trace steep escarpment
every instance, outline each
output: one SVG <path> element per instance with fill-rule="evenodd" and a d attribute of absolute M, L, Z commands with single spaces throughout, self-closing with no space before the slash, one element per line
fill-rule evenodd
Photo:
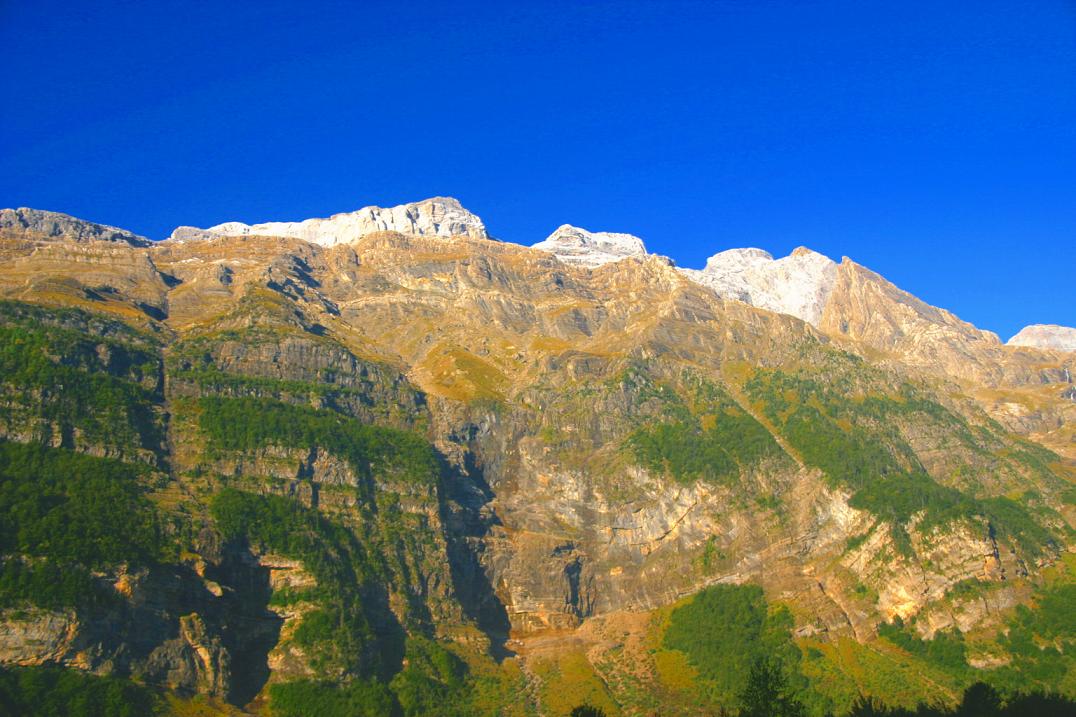
<path fill-rule="evenodd" d="M 2 530 L 4 664 L 59 664 L 270 714 L 301 714 L 303 704 L 346 704 L 360 713 L 553 714 L 570 695 L 602 702 L 613 713 L 646 714 L 650 694 L 673 715 L 721 708 L 735 691 L 682 631 L 695 595 L 769 615 L 763 599 L 784 606 L 750 640 L 781 639 L 780 654 L 796 655 L 797 686 L 815 711 L 846 706 L 855 694 L 856 660 L 880 659 L 891 670 L 925 670 L 900 697 L 951 700 L 970 679 L 1013 680 L 1039 658 L 1004 639 L 1019 603 L 1038 608 L 1069 579 L 1074 492 L 1066 355 L 1008 347 L 847 261 L 838 266 L 804 251 L 776 267 L 769 257 L 726 257 L 711 268 L 727 288 L 758 264 L 747 298 L 719 290 L 642 250 L 605 262 L 564 262 L 548 251 L 437 231 L 376 231 L 324 245 L 295 236 L 258 236 L 265 227 L 151 245 L 30 237 L 25 227 L 0 270 L 2 351 L 0 500 L 18 530 Z M 796 312 L 761 301 L 798 262 L 818 269 Z M 928 662 L 932 639 L 966 641 L 958 672 Z"/>

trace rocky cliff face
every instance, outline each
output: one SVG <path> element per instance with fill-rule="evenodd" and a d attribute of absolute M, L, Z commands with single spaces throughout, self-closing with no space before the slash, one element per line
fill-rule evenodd
<path fill-rule="evenodd" d="M 406 231 L 367 231 L 390 219 L 345 215 L 269 237 L 273 225 L 187 236 L 152 245 L 35 235 L 27 226 L 4 246 L 11 260 L 0 264 L 1 328 L 11 340 L 0 391 L 3 445 L 30 445 L 130 466 L 173 546 L 154 557 L 87 567 L 110 596 L 107 607 L 60 601 L 43 607 L 7 596 L 0 662 L 54 662 L 249 703 L 302 679 L 389 682 L 424 661 L 413 652 L 439 638 L 482 668 L 516 652 L 532 687 L 542 681 L 530 656 L 542 645 L 567 647 L 626 616 L 662 610 L 709 585 L 755 583 L 792 608 L 793 631 L 801 640 L 870 642 L 884 620 L 921 618 L 922 632 L 991 625 L 987 610 L 956 598 L 968 583 L 986 586 L 986 606 L 1016 604 L 1071 545 L 1076 451 L 1071 354 L 1008 346 L 847 260 L 839 265 L 806 249 L 778 261 L 755 249 L 722 253 L 694 274 L 646 253 L 639 239 L 563 227 L 534 249 L 489 241 L 476 224 L 421 202 L 401 214 Z M 3 544 L 9 566 L 59 559 L 40 548 Z M 94 391 L 59 393 L 77 378 Z"/>
<path fill-rule="evenodd" d="M 712 289 L 720 296 L 741 301 L 776 312 L 792 315 L 816 326 L 820 324 L 823 311 L 836 280 L 837 266 L 831 259 L 801 246 L 787 257 L 776 260 L 766 252 L 756 249 L 735 249 L 719 253 L 709 258 L 704 270 L 682 270 L 689 278 Z"/>
<path fill-rule="evenodd" d="M 171 235 L 170 239 L 181 241 L 219 236 L 238 236 L 255 235 L 291 237 L 325 246 L 353 242 L 368 234 L 384 231 L 391 231 L 424 236 L 440 236 L 447 237 L 461 235 L 477 238 L 488 238 L 485 228 L 480 218 L 464 209 L 455 198 L 436 197 L 422 201 L 388 208 L 369 206 L 353 212 L 334 215 L 326 219 L 310 219 L 299 222 L 272 222 L 249 225 L 239 222 L 228 222 L 205 229 L 190 227 L 179 227 Z"/>
<path fill-rule="evenodd" d="M 563 262 L 584 266 L 593 267 L 617 261 L 629 256 L 642 257 L 648 254 L 642 240 L 630 234 L 602 232 L 592 232 L 565 224 L 559 227 L 546 239 L 536 244 L 532 248 L 551 253 Z"/>
<path fill-rule="evenodd" d="M 1010 346 L 1019 346 L 1044 349 L 1066 351 L 1076 351 L 1076 328 L 1045 324 L 1036 324 L 1023 328 L 1006 343 Z"/>
<path fill-rule="evenodd" d="M 37 241 L 60 240 L 81 243 L 96 241 L 119 242 L 132 246 L 146 247 L 150 244 L 148 240 L 123 229 L 81 220 L 59 213 L 26 208 L 0 209 L 0 233 L 9 240 L 24 235 Z"/>

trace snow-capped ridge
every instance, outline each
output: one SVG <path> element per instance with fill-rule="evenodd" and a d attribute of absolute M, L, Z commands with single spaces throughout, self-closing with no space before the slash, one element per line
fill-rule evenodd
<path fill-rule="evenodd" d="M 532 248 L 551 253 L 563 262 L 590 267 L 595 267 L 620 260 L 627 257 L 640 257 L 648 255 L 643 239 L 630 234 L 607 232 L 593 232 L 567 224 L 563 224 L 541 242 L 534 244 Z"/>
<path fill-rule="evenodd" d="M 314 218 L 296 222 L 269 222 L 250 225 L 240 222 L 227 222 L 204 229 L 182 226 L 173 231 L 170 239 L 178 241 L 196 240 L 222 236 L 266 235 L 297 238 L 325 246 L 354 242 L 366 235 L 382 231 L 391 231 L 420 236 L 465 236 L 481 239 L 489 238 L 482 220 L 462 206 L 457 199 L 449 197 L 435 197 L 421 201 L 390 207 L 367 206 L 353 212 L 336 214 L 326 218 Z"/>

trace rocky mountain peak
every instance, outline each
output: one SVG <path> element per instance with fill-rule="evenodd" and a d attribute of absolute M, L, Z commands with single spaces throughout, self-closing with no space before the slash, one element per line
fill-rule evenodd
<path fill-rule="evenodd" d="M 742 272 L 752 267 L 768 264 L 774 260 L 772 255 L 767 251 L 756 248 L 740 248 L 726 250 L 713 255 L 708 259 L 705 267 L 702 271 L 710 274 L 717 275 Z"/>
<path fill-rule="evenodd" d="M 533 248 L 554 254 L 559 260 L 569 263 L 592 267 L 598 266 L 632 256 L 641 257 L 647 254 L 644 243 L 639 237 L 625 233 L 593 232 L 567 224 L 559 227 L 543 241 L 533 245 Z"/>
<path fill-rule="evenodd" d="M 204 229 L 182 226 L 173 231 L 170 239 L 180 241 L 203 239 L 216 236 L 261 235 L 292 237 L 325 246 L 352 243 L 366 235 L 384 231 L 390 231 L 419 236 L 466 236 L 478 239 L 490 239 L 481 218 L 463 207 L 457 199 L 449 197 L 434 197 L 422 201 L 390 207 L 367 206 L 353 212 L 337 214 L 327 218 L 314 218 L 296 222 L 269 222 L 250 225 L 240 222 L 227 222 Z"/>
<path fill-rule="evenodd" d="M 1014 346 L 1049 349 L 1065 351 L 1076 351 L 1076 328 L 1050 324 L 1034 324 L 1023 328 L 1018 333 L 1008 340 L 1007 345 Z"/>
<path fill-rule="evenodd" d="M 14 231 L 31 233 L 40 236 L 77 242 L 102 241 L 122 242 L 134 246 L 143 247 L 151 245 L 149 240 L 123 229 L 78 219 L 66 214 L 22 207 L 15 209 L 0 209 L 0 231 Z"/>
<path fill-rule="evenodd" d="M 681 269 L 690 279 L 710 288 L 723 297 L 734 299 L 773 311 L 793 315 L 818 327 L 827 300 L 836 279 L 838 264 L 825 256 L 804 247 L 799 247 L 788 256 L 781 259 L 775 259 L 766 251 L 755 248 L 725 250 L 709 258 L 703 270 Z"/>

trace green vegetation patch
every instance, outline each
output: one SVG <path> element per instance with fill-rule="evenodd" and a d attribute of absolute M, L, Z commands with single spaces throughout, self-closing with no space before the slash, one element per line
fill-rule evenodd
<path fill-rule="evenodd" d="M 305 615 L 293 638 L 306 649 L 312 667 L 320 673 L 372 677 L 381 671 L 381 651 L 364 606 L 379 572 L 360 543 L 350 531 L 287 497 L 246 493 L 232 489 L 225 489 L 215 496 L 211 505 L 211 512 L 224 539 L 231 541 L 246 541 L 267 550 L 301 561 L 317 580 L 318 588 L 311 596 L 317 599 L 318 608 Z"/>
<path fill-rule="evenodd" d="M 246 541 L 263 549 L 299 560 L 317 581 L 317 588 L 304 590 L 300 597 L 315 607 L 304 614 L 291 639 L 304 650 L 310 665 L 322 679 L 297 681 L 273 686 L 270 690 L 270 704 L 273 715 L 425 715 L 462 716 L 474 713 L 469 708 L 476 683 L 465 662 L 437 642 L 421 634 L 422 624 L 412 625 L 412 634 L 406 635 L 388 608 L 386 590 L 397 570 L 380 545 L 381 536 L 361 541 L 348 529 L 284 496 L 258 495 L 225 488 L 213 500 L 210 510 L 225 540 Z"/>
<path fill-rule="evenodd" d="M 108 314 L 97 313 L 74 307 L 43 306 L 36 304 L 10 300 L 0 300 L 0 325 L 67 330 L 95 336 L 110 341 L 150 350 L 155 350 L 160 341 L 154 333 L 134 327 Z"/>
<path fill-rule="evenodd" d="M 392 717 L 399 714 L 399 709 L 392 694 L 385 685 L 374 681 L 355 680 L 345 685 L 311 680 L 300 680 L 271 685 L 269 690 L 271 714 L 275 717 L 307 717 L 312 714 L 321 717 Z"/>
<path fill-rule="evenodd" d="M 52 667 L 28 667 L 9 669 L 0 667 L 0 714 L 24 717 L 144 717 L 163 713 L 163 703 L 153 691 L 124 679 L 91 675 L 78 671 Z"/>
<path fill-rule="evenodd" d="M 47 609 L 60 609 L 72 607 L 91 609 L 116 605 L 119 601 L 115 591 L 96 580 L 89 569 L 82 565 L 52 561 L 44 559 L 26 560 L 18 557 L 6 556 L 0 559 L 0 607 L 22 606 L 28 604 Z"/>
<path fill-rule="evenodd" d="M 1007 633 L 999 639 L 999 643 L 1012 657 L 1010 664 L 993 671 L 990 681 L 1006 692 L 1026 691 L 1031 684 L 1041 689 L 1057 690 L 1059 685 L 1071 696 L 1076 693 L 1076 659 L 1076 583 L 1064 583 L 1039 589 L 1032 606 L 1020 605 L 1009 621 Z"/>
<path fill-rule="evenodd" d="M 673 611 L 664 638 L 664 646 L 684 652 L 698 672 L 703 688 L 717 704 L 732 705 L 744 691 L 752 666 L 759 660 L 772 659 L 781 664 L 795 688 L 802 689 L 806 684 L 800 672 L 800 652 L 791 639 L 792 617 L 785 607 L 770 609 L 760 587 L 752 585 L 735 586 L 722 584 L 705 589 L 693 597 L 691 601 Z"/>
<path fill-rule="evenodd" d="M 338 405 L 358 407 L 395 420 L 420 420 L 424 398 L 394 368 L 373 360 L 360 358 L 344 346 L 328 338 L 299 330 L 275 331 L 264 328 L 230 329 L 188 338 L 171 346 L 166 361 L 168 373 L 174 384 L 190 382 L 206 392 L 236 396 L 273 397 L 284 400 L 317 400 L 324 405 Z M 228 344 L 241 345 L 246 350 L 265 345 L 277 350 L 286 339 L 293 339 L 306 352 L 313 350 L 337 364 L 339 368 L 326 367 L 302 378 L 285 378 L 237 372 L 220 367 L 217 357 Z"/>
<path fill-rule="evenodd" d="M 969 637 L 954 629 L 939 631 L 930 639 L 923 639 L 911 626 L 898 619 L 878 626 L 879 643 L 854 646 L 863 653 L 890 651 L 889 643 L 907 653 L 911 674 L 920 673 L 933 676 L 917 687 L 921 699 L 930 698 L 930 687 L 940 680 L 954 694 L 977 683 L 986 683 L 999 692 L 1006 701 L 1019 701 L 1018 695 L 1034 691 L 1061 692 L 1072 698 L 1076 691 L 1076 586 L 1071 581 L 1037 589 L 1032 604 L 1018 606 L 996 637 Z M 911 675 L 893 676 L 884 680 L 878 678 L 879 672 L 852 676 L 857 680 L 866 680 L 872 689 L 862 691 L 889 705 L 908 705 L 912 699 L 907 687 L 912 686 Z M 1005 662 L 988 670 L 980 670 L 968 663 L 968 655 L 983 648 Z M 982 588 L 969 580 L 966 585 L 952 591 L 961 594 L 973 594 Z M 811 662 L 809 673 L 817 673 L 824 665 Z M 846 667 L 853 663 L 846 658 L 839 661 Z M 811 674 L 823 690 L 819 675 Z M 849 699 L 845 694 L 840 702 L 848 703 Z"/>
<path fill-rule="evenodd" d="M 392 679 L 391 686 L 406 716 L 464 717 L 474 713 L 469 709 L 470 693 L 469 668 L 461 659 L 433 640 L 418 635 L 408 638 L 406 649 L 406 667 Z"/>
<path fill-rule="evenodd" d="M 39 432 L 56 430 L 65 446 L 74 443 L 76 431 L 80 440 L 128 454 L 142 449 L 159 452 L 163 437 L 161 420 L 155 409 L 162 398 L 158 389 L 160 365 L 155 351 L 147 347 L 39 323 L 4 315 L 0 324 L 0 389 L 15 406 L 0 415 L 0 423 L 10 431 L 24 432 L 28 426 L 35 426 Z M 52 437 L 43 433 L 37 438 L 44 440 Z"/>
<path fill-rule="evenodd" d="M 1023 506 L 1005 498 L 977 499 L 956 489 L 938 484 L 927 472 L 894 425 L 900 418 L 919 413 L 929 418 L 933 425 L 952 431 L 964 441 L 973 441 L 973 436 L 963 420 L 940 405 L 919 397 L 908 385 L 895 397 L 861 393 L 864 389 L 839 379 L 831 387 L 811 378 L 777 371 L 758 371 L 744 388 L 806 464 L 821 469 L 831 483 L 854 491 L 850 504 L 892 523 L 898 548 L 907 553 L 911 546 L 903 527 L 914 514 L 923 513 L 922 530 L 947 526 L 958 521 L 974 518 L 986 519 L 999 536 L 1005 537 L 1030 555 L 1036 555 L 1054 539 Z"/>
<path fill-rule="evenodd" d="M 114 460 L 83 455 L 60 449 L 0 442 L 0 552 L 45 556 L 95 566 L 119 562 L 148 563 L 161 557 L 165 545 L 152 505 L 144 496 L 139 480 L 143 470 Z"/>
<path fill-rule="evenodd" d="M 783 455 L 781 449 L 767 429 L 734 402 L 728 394 L 712 384 L 696 380 L 688 383 L 687 400 L 669 403 L 671 391 L 658 394 L 667 402 L 668 421 L 639 427 L 629 435 L 627 443 L 639 463 L 654 472 L 667 474 L 683 484 L 699 480 L 728 485 L 736 482 L 742 471 L 764 459 Z"/>
<path fill-rule="evenodd" d="M 407 431 L 363 424 L 334 412 L 298 406 L 271 399 L 206 397 L 198 399 L 199 427 L 208 438 L 210 451 L 244 451 L 271 446 L 295 448 L 321 447 L 346 460 L 360 478 L 369 479 L 375 474 L 386 477 L 395 477 L 423 485 L 435 485 L 439 475 L 439 466 L 435 452 L 422 437 Z"/>
<path fill-rule="evenodd" d="M 139 481 L 145 469 L 109 459 L 87 456 L 60 449 L 0 442 L 0 553 L 5 556 L 0 564 L 0 605 L 28 602 L 47 608 L 78 606 L 107 599 L 88 572 L 92 569 L 118 563 L 148 565 L 167 558 L 172 551 L 153 506 L 145 497 Z"/>
<path fill-rule="evenodd" d="M 963 634 L 957 629 L 937 631 L 931 640 L 924 640 L 911 628 L 905 625 L 898 616 L 893 622 L 879 625 L 878 634 L 901 648 L 935 666 L 957 675 L 965 673 L 968 669 L 966 649 Z"/>

